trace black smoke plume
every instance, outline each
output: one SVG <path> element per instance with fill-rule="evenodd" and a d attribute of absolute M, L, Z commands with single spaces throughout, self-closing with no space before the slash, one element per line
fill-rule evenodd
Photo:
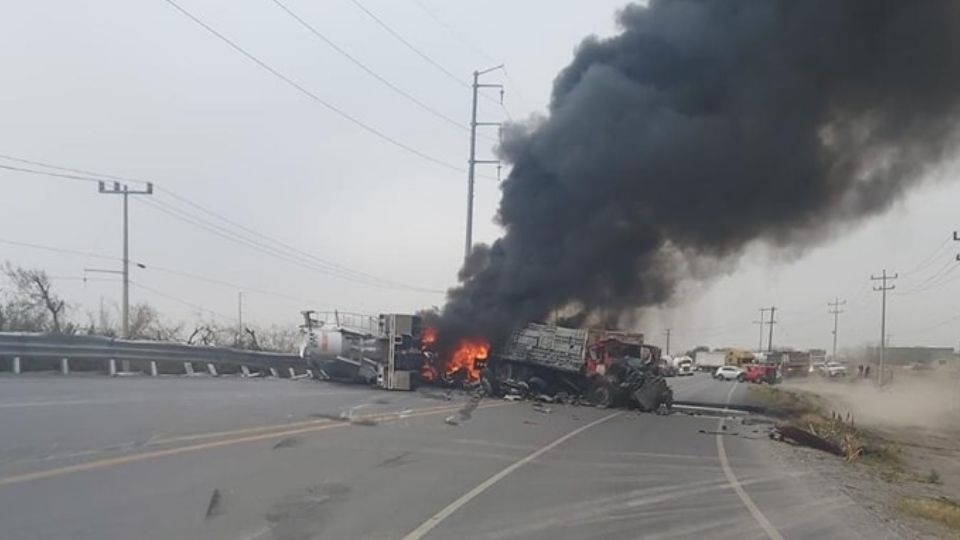
<path fill-rule="evenodd" d="M 510 127 L 500 152 L 514 167 L 504 183 L 498 218 L 506 234 L 491 246 L 477 248 L 442 312 L 441 335 L 486 335 L 497 344 L 513 326 L 548 317 L 554 309 L 574 307 L 581 322 L 595 316 L 608 319 L 626 311 L 666 302 L 694 266 L 702 278 L 711 261 L 729 261 L 755 240 L 791 250 L 806 247 L 886 208 L 956 150 L 960 79 L 960 2 L 951 0 L 651 0 L 647 6 L 629 5 L 618 14 L 620 33 L 607 39 L 589 37 L 578 46 L 572 63 L 556 77 L 547 116 Z"/>

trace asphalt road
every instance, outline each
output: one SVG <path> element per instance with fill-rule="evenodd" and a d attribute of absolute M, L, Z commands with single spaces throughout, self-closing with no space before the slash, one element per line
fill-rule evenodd
<path fill-rule="evenodd" d="M 465 395 L 439 392 L 392 393 L 309 381 L 188 378 L 31 377 L 0 377 L 0 538 L 6 539 L 367 539 L 523 538 L 550 539 L 619 538 L 884 538 L 886 533 L 846 497 L 828 489 L 809 472 L 777 462 L 761 426 L 743 424 L 739 419 L 679 414 L 664 416 L 549 404 L 549 413 L 524 402 L 484 401 L 471 414 Z M 700 375 L 671 380 L 677 399 L 722 405 L 747 400 L 746 384 L 721 382 Z"/>

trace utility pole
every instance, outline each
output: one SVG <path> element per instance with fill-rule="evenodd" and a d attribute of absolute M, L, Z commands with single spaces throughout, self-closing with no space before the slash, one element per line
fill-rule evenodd
<path fill-rule="evenodd" d="M 881 281 L 880 287 L 873 287 L 873 291 L 878 291 L 882 293 L 881 323 L 880 342 L 880 353 L 878 375 L 879 383 L 882 387 L 884 379 L 885 350 L 886 342 L 886 330 L 885 326 L 886 308 L 886 295 L 887 291 L 895 289 L 895 285 L 887 285 L 887 282 L 898 278 L 898 274 L 888 275 L 884 268 L 880 277 L 871 275 L 870 279 L 873 281 Z"/>
<path fill-rule="evenodd" d="M 475 174 L 475 165 L 480 164 L 500 164 L 500 160 L 476 160 L 476 154 L 477 126 L 501 126 L 500 122 L 477 122 L 479 92 L 481 88 L 498 88 L 500 92 L 501 104 L 503 100 L 504 88 L 502 84 L 481 84 L 479 80 L 480 76 L 503 68 L 502 64 L 495 67 L 480 71 L 474 71 L 472 89 L 472 107 L 470 127 L 470 143 L 468 167 L 467 208 L 465 250 L 465 260 L 469 257 L 473 243 L 472 235 Z"/>
<path fill-rule="evenodd" d="M 777 322 L 775 319 L 775 313 L 777 309 L 774 305 L 772 307 L 764 309 L 763 311 L 770 311 L 771 314 L 770 319 L 767 323 L 769 326 L 768 349 L 768 353 L 773 351 L 772 343 L 773 345 L 773 330 L 774 326 Z"/>
<path fill-rule="evenodd" d="M 753 321 L 753 324 L 758 324 L 760 328 L 758 349 L 757 350 L 758 353 L 763 351 L 763 339 L 764 329 L 763 327 L 765 323 L 764 317 L 767 310 L 766 308 L 761 308 L 759 309 L 761 316 L 759 321 Z"/>
<path fill-rule="evenodd" d="M 665 331 L 666 342 L 665 343 L 665 354 L 668 355 L 670 354 L 670 345 L 671 333 L 671 329 L 667 328 Z"/>
<path fill-rule="evenodd" d="M 129 268 L 128 199 L 129 195 L 153 195 L 153 183 L 146 183 L 146 190 L 131 190 L 128 185 L 113 181 L 112 187 L 108 188 L 103 181 L 99 181 L 99 193 L 106 194 L 122 195 L 123 235 L 123 267 L 121 272 L 123 276 L 122 293 L 122 338 L 129 338 Z"/>
<path fill-rule="evenodd" d="M 242 339 L 243 331 L 243 295 L 242 291 L 238 291 L 238 341 Z"/>
<path fill-rule="evenodd" d="M 844 312 L 838 308 L 846 304 L 846 301 L 840 301 L 836 296 L 834 301 L 827 304 L 832 308 L 828 313 L 834 315 L 834 325 L 832 335 L 833 335 L 832 354 L 832 360 L 836 361 L 837 340 L 838 328 L 838 315 Z"/>

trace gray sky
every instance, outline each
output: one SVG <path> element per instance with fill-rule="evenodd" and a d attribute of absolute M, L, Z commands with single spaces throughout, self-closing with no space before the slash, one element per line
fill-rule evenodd
<path fill-rule="evenodd" d="M 340 266 L 421 289 L 442 290 L 453 284 L 462 253 L 466 176 L 401 150 L 350 123 L 283 83 L 196 25 L 163 0 L 105 1 L 84 3 L 37 1 L 9 6 L 0 22 L 0 154 L 153 181 L 165 189 L 150 200 L 207 220 L 216 220 L 170 195 L 175 193 L 244 226 Z M 946 242 L 957 225 L 954 201 L 960 200 L 955 167 L 942 171 L 883 217 L 849 230 L 837 230 L 833 241 L 807 253 L 771 253 L 756 245 L 723 279 L 688 286 L 672 305 L 644 314 L 642 329 L 656 343 L 666 328 L 673 327 L 675 348 L 699 344 L 757 346 L 759 306 L 779 307 L 774 344 L 829 347 L 832 320 L 825 305 L 837 295 L 848 302 L 841 317 L 841 347 L 879 339 L 879 294 L 870 291 L 869 275 L 885 268 L 902 276 L 889 300 L 888 330 L 893 344 L 955 345 L 960 338 L 960 307 L 952 300 L 960 291 L 960 275 L 952 261 L 960 243 Z M 235 318 L 237 290 L 245 290 L 245 320 L 295 325 L 304 308 L 404 312 L 442 303 L 443 294 L 360 283 L 289 263 L 190 225 L 135 198 L 131 201 L 132 258 L 149 266 L 133 273 L 132 301 L 149 300 L 173 319 L 195 320 L 199 305 L 227 324 Z M 613 14 L 624 2 L 361 0 L 364 5 L 424 53 L 466 81 L 472 70 L 506 62 L 509 77 L 494 73 L 486 80 L 506 84 L 505 110 L 516 120 L 545 109 L 553 79 L 584 35 L 613 33 Z M 306 30 L 270 0 L 177 0 L 179 4 L 320 98 L 400 142 L 449 164 L 464 166 L 468 132 L 430 114 L 382 85 Z M 87 257 L 0 244 L 0 259 L 48 270 L 77 313 L 119 300 L 119 283 L 78 280 L 84 267 L 117 268 L 120 249 L 120 198 L 97 194 L 95 185 L 0 169 L 0 238 L 82 251 Z M 438 112 L 467 124 L 470 92 L 405 47 L 348 0 L 283 0 L 285 5 L 375 72 Z M 500 234 L 493 220 L 500 193 L 495 180 L 480 178 L 477 185 L 475 239 L 488 242 Z M 482 120 L 500 121 L 508 114 L 493 102 L 481 101 Z M 184 277 L 169 270 L 210 278 L 230 285 Z M 481 157 L 489 157 L 491 142 L 481 139 Z M 0 158 L 0 165 L 38 168 Z"/>

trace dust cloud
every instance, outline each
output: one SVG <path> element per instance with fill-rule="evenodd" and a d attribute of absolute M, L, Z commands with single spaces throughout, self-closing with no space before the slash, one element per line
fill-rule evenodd
<path fill-rule="evenodd" d="M 844 382 L 815 377 L 804 380 L 789 380 L 785 386 L 818 394 L 827 400 L 829 405 L 826 412 L 851 413 L 858 424 L 886 428 L 923 428 L 932 430 L 955 429 L 960 428 L 960 372 L 943 370 L 937 370 L 918 372 L 899 369 L 892 370 L 893 381 L 882 388 L 877 386 L 873 380 L 856 379 Z"/>

